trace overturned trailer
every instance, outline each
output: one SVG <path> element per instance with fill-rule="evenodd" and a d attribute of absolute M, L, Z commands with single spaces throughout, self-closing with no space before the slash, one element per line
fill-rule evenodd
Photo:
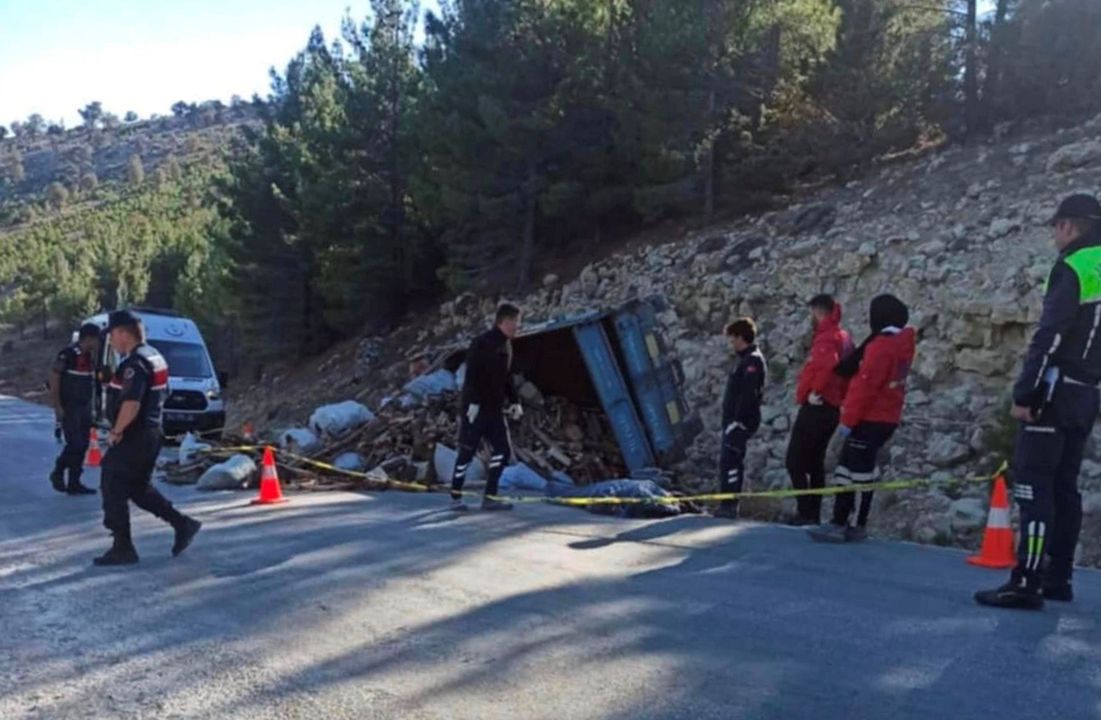
<path fill-rule="evenodd" d="M 664 309 L 661 299 L 633 300 L 619 307 L 568 316 L 525 328 L 513 342 L 513 370 L 538 388 L 543 395 L 562 398 L 587 415 L 598 413 L 618 444 L 621 471 L 635 475 L 652 468 L 668 468 L 684 458 L 686 449 L 703 428 L 698 416 L 687 407 L 682 390 L 683 376 L 679 363 L 669 353 L 659 331 L 655 313 Z M 455 372 L 464 360 L 465 350 L 449 352 L 441 364 Z"/>

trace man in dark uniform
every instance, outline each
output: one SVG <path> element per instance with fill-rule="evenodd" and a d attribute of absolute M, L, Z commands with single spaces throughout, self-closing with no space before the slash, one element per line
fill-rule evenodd
<path fill-rule="evenodd" d="M 1021 422 L 1014 460 L 1014 495 L 1020 509 L 1018 563 L 1007 583 L 998 589 L 976 593 L 976 602 L 995 607 L 1041 609 L 1045 600 L 1071 601 L 1073 597 L 1071 582 L 1074 556 L 1082 519 L 1081 497 L 1076 483 L 1085 448 L 1099 410 L 1098 385 L 1101 381 L 1101 205 L 1095 197 L 1081 194 L 1068 197 L 1061 203 L 1051 222 L 1059 257 L 1048 279 L 1041 319 L 1030 344 L 1019 379 L 1014 386 L 1012 416 Z"/>
<path fill-rule="evenodd" d="M 512 510 L 512 504 L 496 499 L 500 478 L 511 457 L 512 449 L 505 415 L 517 422 L 522 416 L 522 409 L 510 379 L 512 359 L 512 341 L 521 326 L 521 313 L 518 307 L 505 303 L 497 309 L 494 328 L 476 337 L 469 347 L 466 358 L 466 374 L 462 391 L 459 445 L 452 481 L 452 510 L 463 511 L 468 509 L 462 498 L 462 490 L 468 468 L 483 439 L 490 444 L 492 452 L 482 506 L 484 510 Z"/>
<path fill-rule="evenodd" d="M 89 446 L 94 396 L 96 358 L 100 341 L 100 328 L 91 322 L 80 327 L 77 341 L 59 352 L 52 367 L 49 379 L 49 387 L 57 421 L 63 435 L 65 444 L 50 476 L 51 483 L 57 491 L 72 495 L 95 494 L 95 490 L 84 486 L 81 481 L 85 456 Z"/>
<path fill-rule="evenodd" d="M 132 542 L 128 505 L 129 501 L 169 523 L 176 530 L 172 553 L 175 557 L 185 550 L 201 527 L 201 523 L 180 513 L 151 485 L 152 475 L 162 442 L 162 411 L 168 387 L 168 366 L 162 355 L 145 341 L 145 331 L 138 316 L 126 310 L 110 313 L 108 325 L 111 346 L 123 357 L 108 388 L 108 418 L 112 426 L 109 436 L 109 447 L 102 464 L 102 489 L 105 527 L 113 533 L 114 541 L 110 550 L 93 561 L 97 565 L 120 565 L 137 563 L 138 556 Z"/>
<path fill-rule="evenodd" d="M 737 493 L 742 491 L 744 480 L 744 464 L 748 440 L 759 428 L 761 420 L 761 403 L 767 372 L 765 359 L 755 343 L 757 331 L 751 318 L 741 318 L 727 325 L 725 333 L 737 358 L 737 364 L 728 379 L 724 394 L 722 408 L 722 435 L 719 468 L 720 493 Z M 734 519 L 738 518 L 738 500 L 727 500 L 720 503 L 716 516 Z"/>

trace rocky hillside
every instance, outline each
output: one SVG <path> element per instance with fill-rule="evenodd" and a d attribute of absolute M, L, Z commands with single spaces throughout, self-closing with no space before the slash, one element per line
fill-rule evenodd
<path fill-rule="evenodd" d="M 134 178 L 134 163 L 140 164 L 142 175 L 153 181 L 161 170 L 170 175 L 181 166 L 217 164 L 225 147 L 243 128 L 258 123 L 255 108 L 245 102 L 228 109 L 217 102 L 182 110 L 178 116 L 155 117 L 123 124 L 100 125 L 63 130 L 33 136 L 25 134 L 0 140 L 0 230 L 26 220 L 23 211 L 29 204 L 49 200 L 48 190 L 54 182 L 64 186 L 72 201 L 97 202 L 98 189 L 105 187 L 142 185 L 142 181 Z"/>
<path fill-rule="evenodd" d="M 706 429 L 679 470 L 680 481 L 689 488 L 709 487 L 714 476 L 719 424 L 719 400 L 731 359 L 720 329 L 732 316 L 751 315 L 759 322 L 771 368 L 764 427 L 751 445 L 747 474 L 751 488 L 780 488 L 788 483 L 783 461 L 793 410 L 793 385 L 810 336 L 805 303 L 816 292 L 831 292 L 847 307 L 848 326 L 858 340 L 867 333 L 866 304 L 877 293 L 890 291 L 908 302 L 920 339 L 904 424 L 887 452 L 886 477 L 950 479 L 992 470 L 1012 446 L 1012 426 L 1006 419 L 1008 391 L 1032 323 L 1039 317 L 1042 285 L 1054 255 L 1046 222 L 1060 196 L 1079 189 L 1096 193 L 1101 185 L 1101 117 L 1080 126 L 1053 134 L 1005 136 L 977 148 L 953 148 L 909 163 L 883 167 L 863 180 L 809 194 L 800 204 L 727 227 L 714 227 L 663 245 L 643 247 L 589 266 L 566 283 L 551 275 L 522 304 L 533 321 L 642 296 L 665 295 L 671 307 L 661 316 L 665 337 L 685 366 L 689 403 L 701 413 Z M 393 389 L 418 352 L 459 341 L 485 322 L 495 300 L 464 296 L 443 305 L 436 316 L 389 339 L 373 339 L 347 346 L 315 366 L 267 376 L 257 387 L 239 393 L 238 417 L 284 416 L 295 397 L 315 401 L 356 396 L 370 401 Z M 878 497 L 873 532 L 927 543 L 974 545 L 985 522 L 986 487 L 949 485 L 937 490 L 906 492 Z M 1093 564 L 1101 560 L 1101 445 L 1093 442 L 1081 477 L 1087 512 L 1082 560 Z M 783 510 L 779 503 L 756 505 L 755 514 L 775 518 Z"/>

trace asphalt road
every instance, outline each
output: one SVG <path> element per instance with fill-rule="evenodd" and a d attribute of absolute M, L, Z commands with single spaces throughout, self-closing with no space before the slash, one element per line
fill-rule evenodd
<path fill-rule="evenodd" d="M 1003 574 L 968 567 L 958 552 L 878 541 L 851 547 L 814 545 L 796 530 L 691 517 L 653 522 L 615 520 L 536 504 L 507 515 L 474 513 L 457 519 L 439 511 L 442 496 L 312 494 L 275 508 L 247 507 L 244 493 L 207 495 L 172 487 L 168 494 L 206 524 L 194 546 L 181 558 L 170 559 L 171 531 L 135 509 L 135 533 L 142 564 L 127 569 L 95 569 L 89 563 L 108 543 L 99 522 L 98 499 L 56 495 L 45 479 L 55 451 L 48 411 L 0 397 L 0 718 L 342 718 L 661 719 L 1092 718 L 1101 716 L 1101 575 L 1081 572 L 1077 602 L 1033 614 L 982 609 L 971 603 L 972 590 L 1001 582 Z"/>

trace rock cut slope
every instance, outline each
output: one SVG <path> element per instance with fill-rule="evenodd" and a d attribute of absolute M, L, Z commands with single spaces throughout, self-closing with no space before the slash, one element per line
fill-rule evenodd
<path fill-rule="evenodd" d="M 565 284 L 549 276 L 541 289 L 520 300 L 531 322 L 643 296 L 663 295 L 670 308 L 660 316 L 665 338 L 684 366 L 689 403 L 702 415 L 706 428 L 680 468 L 682 481 L 690 488 L 711 488 L 717 451 L 721 394 L 731 359 L 720 328 L 734 316 L 751 315 L 758 321 L 771 371 L 762 430 L 752 442 L 747 470 L 750 487 L 776 488 L 788 485 L 783 459 L 794 410 L 793 387 L 809 341 L 806 301 L 817 292 L 832 292 L 846 307 L 846 325 L 858 341 L 867 334 L 866 307 L 875 294 L 891 291 L 909 304 L 919 341 L 904 423 L 887 452 L 884 476 L 948 479 L 991 471 L 1010 449 L 1013 426 L 1005 419 L 1009 388 L 1042 303 L 1042 286 L 1055 255 L 1046 223 L 1060 197 L 1075 191 L 1097 192 L 1101 186 L 1101 116 L 1074 129 L 1005 138 L 977 147 L 948 149 L 912 162 L 882 167 L 865 179 L 810 193 L 799 204 L 730 225 L 709 228 L 665 244 L 643 247 L 591 264 Z M 921 543 L 976 544 L 984 524 L 987 488 L 981 485 L 949 486 L 939 489 L 878 496 L 872 531 Z M 347 348 L 310 373 L 318 400 L 344 395 L 379 397 L 406 370 L 403 362 L 381 371 L 379 363 Z M 410 358 L 425 348 L 459 341 L 487 321 L 495 300 L 466 295 L 444 304 L 411 342 L 380 341 Z M 1092 441 L 1081 478 L 1087 511 L 1081 559 L 1092 564 L 1101 560 L 1101 446 Z M 783 508 L 777 503 L 754 505 L 753 513 L 776 518 Z M 360 381 L 356 388 L 332 380 L 334 375 Z M 260 406 L 251 405 L 239 412 L 257 413 Z"/>

